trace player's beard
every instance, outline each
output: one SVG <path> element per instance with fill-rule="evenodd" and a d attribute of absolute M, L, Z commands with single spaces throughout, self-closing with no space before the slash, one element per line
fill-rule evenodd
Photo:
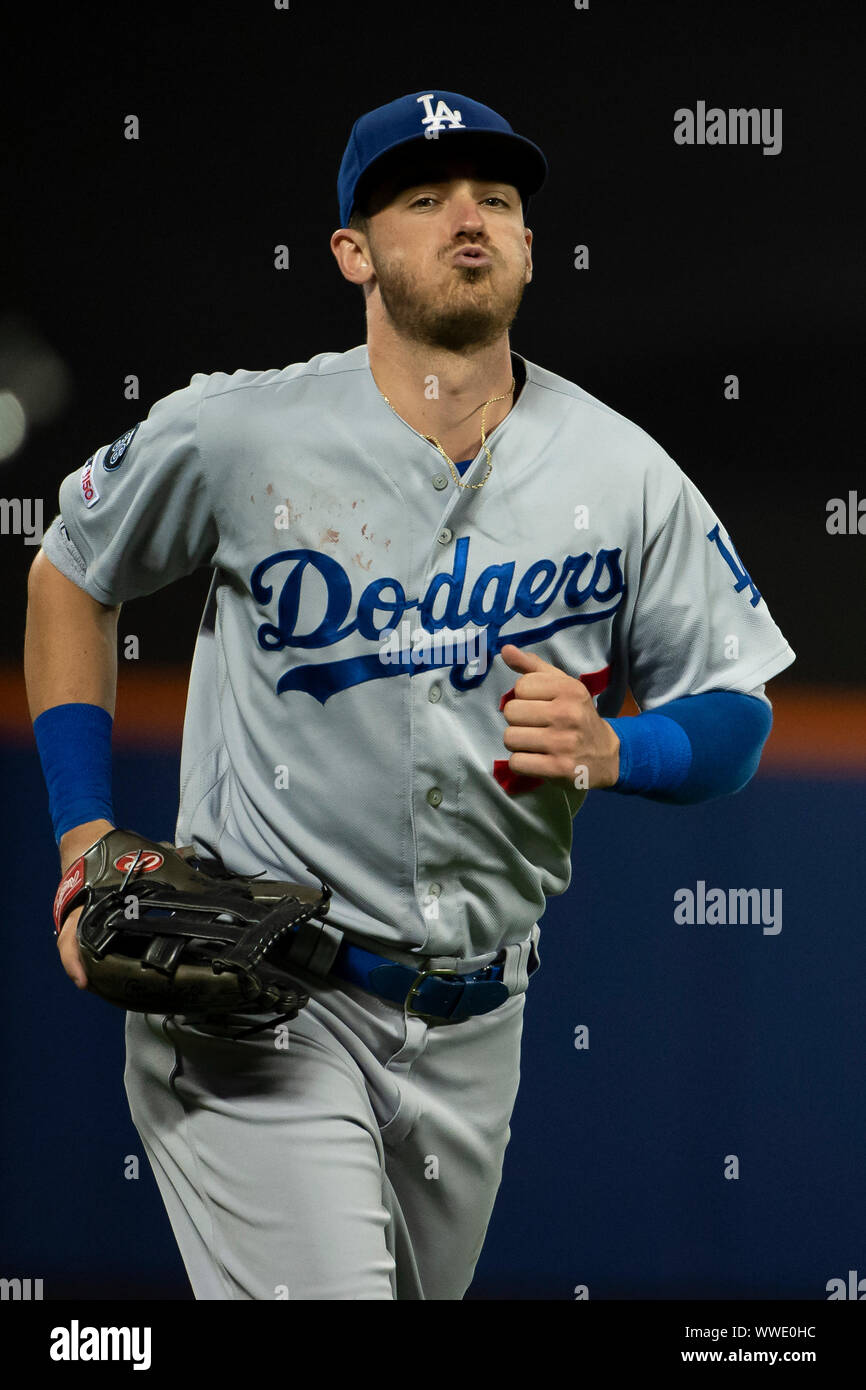
<path fill-rule="evenodd" d="M 400 261 L 377 256 L 375 261 L 376 277 L 385 311 L 400 336 L 429 347 L 452 351 L 483 348 L 499 340 L 515 319 L 525 288 L 523 265 L 511 272 L 496 261 L 486 267 L 449 266 L 447 274 L 452 278 L 444 292 L 433 293 Z"/>

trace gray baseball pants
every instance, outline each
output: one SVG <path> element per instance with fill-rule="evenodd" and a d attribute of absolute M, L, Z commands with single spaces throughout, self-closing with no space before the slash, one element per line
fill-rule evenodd
<path fill-rule="evenodd" d="M 155 1176 L 196 1300 L 460 1300 L 472 1281 L 497 1194 L 518 1084 L 525 992 L 514 993 L 493 1012 L 454 1023 L 429 1023 L 352 984 L 296 971 L 311 1000 L 295 1019 L 238 1041 L 174 1016 L 127 1013 L 125 1082 L 131 1113 Z"/>

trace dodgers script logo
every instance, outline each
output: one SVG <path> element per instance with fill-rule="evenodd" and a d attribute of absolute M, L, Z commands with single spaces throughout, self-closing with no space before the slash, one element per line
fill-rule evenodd
<path fill-rule="evenodd" d="M 432 656 L 425 666 L 451 666 L 450 681 L 456 689 L 467 690 L 483 683 L 494 657 L 506 642 L 522 647 L 540 642 L 563 628 L 606 621 L 618 611 L 627 590 L 620 563 L 621 547 L 566 556 L 560 566 L 547 557 L 531 563 L 515 585 L 515 561 L 489 565 L 477 576 L 464 607 L 470 539 L 458 539 L 452 569 L 434 575 L 422 597 L 408 598 L 400 581 L 388 576 L 371 581 L 358 598 L 354 617 L 349 621 L 353 600 L 352 584 L 343 566 L 332 556 L 310 549 L 285 549 L 269 555 L 253 569 L 250 579 L 251 596 L 264 608 L 274 598 L 274 577 L 282 574 L 275 622 L 265 622 L 257 629 L 257 640 L 263 651 L 330 648 L 356 632 L 372 643 L 380 644 L 383 636 L 397 628 L 406 613 L 416 609 L 418 626 L 427 634 L 475 627 L 485 638 L 487 664 L 477 673 L 477 661 L 454 660 L 451 651 Z M 279 676 L 275 692 L 303 691 L 323 703 L 335 693 L 363 682 L 417 672 L 419 666 L 405 656 L 383 660 L 379 649 L 370 653 L 316 664 L 297 663 Z M 320 620 L 312 631 L 298 632 L 303 584 L 312 573 L 315 594 L 325 591 Z M 578 611 L 542 624 L 502 631 L 513 618 L 539 619 L 559 597 L 566 608 Z M 444 613 L 435 617 L 433 609 L 441 590 L 446 594 Z M 385 621 L 376 623 L 376 613 L 385 614 Z"/>

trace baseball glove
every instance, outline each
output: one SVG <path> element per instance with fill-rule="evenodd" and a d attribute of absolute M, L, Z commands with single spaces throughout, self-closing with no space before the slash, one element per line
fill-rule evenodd
<path fill-rule="evenodd" d="M 91 991 L 119 1007 L 138 1012 L 216 1016 L 278 1013 L 293 1019 L 310 998 L 286 972 L 283 954 L 292 930 L 313 917 L 320 919 L 327 913 L 332 890 L 322 883 L 320 891 L 292 883 L 244 877 L 196 858 L 191 847 L 181 849 L 117 828 L 103 835 L 70 866 L 60 883 L 53 906 L 57 933 L 70 911 L 83 904 L 76 931 L 81 959 Z"/>

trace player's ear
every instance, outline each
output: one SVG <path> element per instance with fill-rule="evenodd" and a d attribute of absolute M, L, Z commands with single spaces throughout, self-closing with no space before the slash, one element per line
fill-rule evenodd
<path fill-rule="evenodd" d="M 524 228 L 525 249 L 527 274 L 525 283 L 530 283 L 532 279 L 533 267 L 531 250 L 533 238 L 533 232 L 528 228 Z"/>
<path fill-rule="evenodd" d="M 339 228 L 331 235 L 330 246 L 342 274 L 350 283 L 363 284 L 372 277 L 373 273 L 365 236 L 352 228 Z"/>

